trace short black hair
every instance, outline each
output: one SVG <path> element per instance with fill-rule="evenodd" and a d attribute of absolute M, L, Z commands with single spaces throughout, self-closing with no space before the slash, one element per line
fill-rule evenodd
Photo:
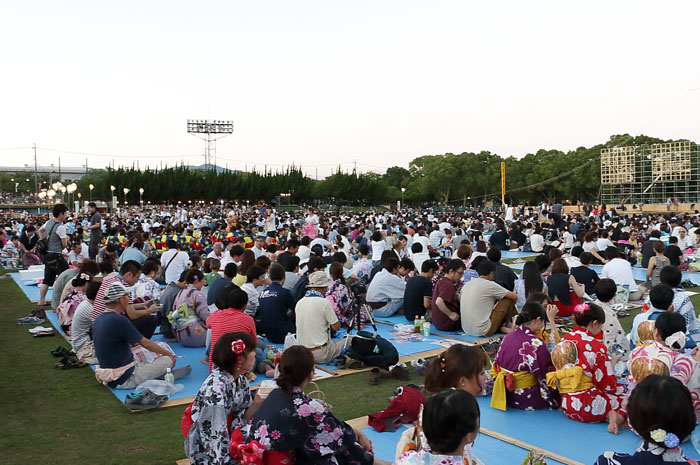
<path fill-rule="evenodd" d="M 439 270 L 439 266 L 437 264 L 434 260 L 425 260 L 422 265 L 421 268 L 421 272 L 423 273 L 427 273 L 432 270 L 437 271 Z"/>
<path fill-rule="evenodd" d="M 345 253 L 340 251 L 334 253 L 331 258 L 331 263 L 338 263 L 345 264 L 347 261 L 347 257 Z"/>
<path fill-rule="evenodd" d="M 666 448 L 663 441 L 657 443 L 651 436 L 651 432 L 657 429 L 662 429 L 667 432 L 675 434 L 681 442 L 690 436 L 696 425 L 696 420 L 691 395 L 687 387 L 680 381 L 672 377 L 653 374 L 648 376 L 632 390 L 627 409 L 630 425 L 647 442 Z"/>
<path fill-rule="evenodd" d="M 285 254 L 290 256 L 284 258 L 282 262 L 286 272 L 294 272 L 297 268 L 298 267 L 300 262 L 300 258 L 297 255 Z"/>
<path fill-rule="evenodd" d="M 320 270 L 324 270 L 326 266 L 325 262 L 322 258 L 318 257 L 311 257 L 308 262 L 307 267 L 307 268 L 309 272 Z"/>
<path fill-rule="evenodd" d="M 407 258 L 403 258 L 400 262 L 400 266 L 406 270 L 411 271 L 415 270 L 415 265 L 411 259 Z"/>
<path fill-rule="evenodd" d="M 238 245 L 233 245 L 229 252 L 229 253 L 231 257 L 243 255 L 243 254 L 245 250 L 242 246 Z"/>
<path fill-rule="evenodd" d="M 236 264 L 232 262 L 228 262 L 230 263 L 227 263 L 224 269 L 224 275 L 232 279 L 236 276 L 238 268 Z"/>
<path fill-rule="evenodd" d="M 679 268 L 670 265 L 663 268 L 660 272 L 659 276 L 661 283 L 665 284 L 673 288 L 679 287 L 682 278 L 682 274 Z"/>
<path fill-rule="evenodd" d="M 68 211 L 68 209 L 66 205 L 61 203 L 53 205 L 52 214 L 55 219 L 63 213 Z"/>
<path fill-rule="evenodd" d="M 546 323 L 547 321 L 547 316 L 546 312 L 544 308 L 539 302 L 535 301 L 527 301 L 523 306 L 521 311 L 519 315 L 517 316 L 515 321 L 516 325 L 521 325 L 535 320 L 539 318 Z"/>
<path fill-rule="evenodd" d="M 571 256 L 578 257 L 580 258 L 582 254 L 584 251 L 582 247 L 583 246 L 577 245 L 579 246 L 575 246 L 571 249 L 570 254 Z"/>
<path fill-rule="evenodd" d="M 121 265 L 119 272 L 120 276 L 124 276 L 128 273 L 130 273 L 134 276 L 140 276 L 142 269 L 141 264 L 134 260 L 128 260 Z"/>
<path fill-rule="evenodd" d="M 453 389 L 440 392 L 430 397 L 426 403 L 423 412 L 423 430 L 433 453 L 442 454 L 449 454 L 456 450 L 467 435 L 476 431 L 479 426 L 480 410 L 476 399 L 469 393 L 460 389 Z"/>
<path fill-rule="evenodd" d="M 602 278 L 596 283 L 594 288 L 596 296 L 600 301 L 605 303 L 609 302 L 613 300 L 617 292 L 617 286 L 614 280 L 606 278 Z"/>
<path fill-rule="evenodd" d="M 362 255 L 368 255 L 369 253 L 369 248 L 367 244 L 361 244 L 358 248 L 359 253 Z"/>
<path fill-rule="evenodd" d="M 492 262 L 496 263 L 500 262 L 501 258 L 501 252 L 499 248 L 497 247 L 491 247 L 487 252 L 487 258 Z"/>
<path fill-rule="evenodd" d="M 395 257 L 387 258 L 384 262 L 384 267 L 387 271 L 391 272 L 398 268 L 401 263 L 399 259 Z"/>
<path fill-rule="evenodd" d="M 252 282 L 254 279 L 258 279 L 261 275 L 265 275 L 266 274 L 266 270 L 262 267 L 257 265 L 253 265 L 247 270 L 246 277 L 248 283 Z"/>
<path fill-rule="evenodd" d="M 421 253 L 423 250 L 423 245 L 419 242 L 414 242 L 411 247 L 412 254 L 413 253 Z"/>
<path fill-rule="evenodd" d="M 495 264 L 492 262 L 488 260 L 483 260 L 482 262 L 478 264 L 477 271 L 478 275 L 481 276 L 487 276 L 495 271 Z"/>
<path fill-rule="evenodd" d="M 661 310 L 668 310 L 673 303 L 674 293 L 673 289 L 669 286 L 665 284 L 658 284 L 652 288 L 649 294 L 650 302 L 654 308 Z"/>
<path fill-rule="evenodd" d="M 450 259 L 445 266 L 444 269 L 445 274 L 446 274 L 453 270 L 457 271 L 460 269 L 465 269 L 466 267 L 464 263 L 461 259 Z"/>
<path fill-rule="evenodd" d="M 88 207 L 95 208 L 96 210 L 97 206 L 95 202 L 89 202 L 88 205 Z"/>
<path fill-rule="evenodd" d="M 678 243 L 678 238 L 674 236 L 670 236 L 672 237 L 669 237 L 669 242 L 670 244 L 674 244 Z"/>
<path fill-rule="evenodd" d="M 605 257 L 609 260 L 611 260 L 619 257 L 619 251 L 616 246 L 615 248 L 614 246 L 610 246 L 605 249 Z"/>
<path fill-rule="evenodd" d="M 291 239 L 289 240 L 288 240 L 286 245 L 288 250 L 289 249 L 292 248 L 296 248 L 300 246 L 300 242 L 296 239 Z"/>
<path fill-rule="evenodd" d="M 171 239 L 169 239 L 168 241 L 167 239 L 166 245 L 168 249 L 176 249 L 178 246 L 177 242 L 175 240 Z"/>
<path fill-rule="evenodd" d="M 548 269 L 551 264 L 551 262 L 547 256 L 543 254 L 539 254 L 541 255 L 537 255 L 534 259 L 535 263 L 539 266 L 540 271 L 544 271 Z"/>
<path fill-rule="evenodd" d="M 239 357 L 246 357 L 248 353 L 255 350 L 256 345 L 254 337 L 248 333 L 240 332 L 231 332 L 223 335 L 219 338 L 212 350 L 212 363 L 221 370 L 233 374 L 235 370 L 239 365 Z M 232 348 L 232 344 L 238 340 L 242 340 L 245 346 L 244 353 L 239 355 L 235 354 Z"/>
<path fill-rule="evenodd" d="M 582 252 L 578 257 L 582 265 L 589 265 L 592 263 L 594 256 L 589 252 Z"/>
<path fill-rule="evenodd" d="M 285 268 L 281 265 L 277 263 L 273 263 L 270 267 L 268 273 L 271 281 L 280 281 L 284 280 L 285 276 Z"/>

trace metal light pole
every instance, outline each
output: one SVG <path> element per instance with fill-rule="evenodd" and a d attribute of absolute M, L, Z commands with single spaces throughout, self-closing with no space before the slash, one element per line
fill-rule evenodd
<path fill-rule="evenodd" d="M 406 190 L 406 188 L 404 187 L 401 188 L 402 195 L 401 204 L 403 208 L 404 202 L 404 194 Z"/>
<path fill-rule="evenodd" d="M 89 200 L 92 201 L 92 192 L 95 186 L 93 184 L 89 184 Z"/>
<path fill-rule="evenodd" d="M 141 208 L 143 208 L 143 205 L 142 196 L 144 192 L 144 188 L 140 187 L 142 188 L 139 188 L 139 200 Z"/>

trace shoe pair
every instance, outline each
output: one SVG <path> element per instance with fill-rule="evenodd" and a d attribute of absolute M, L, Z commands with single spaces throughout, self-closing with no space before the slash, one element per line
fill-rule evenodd
<path fill-rule="evenodd" d="M 400 362 L 390 367 L 389 368 L 389 372 L 392 378 L 403 381 L 407 381 L 410 380 L 410 373 L 405 363 L 404 362 Z"/>
<path fill-rule="evenodd" d="M 144 389 L 127 394 L 125 405 L 132 410 L 145 410 L 158 408 L 168 400 L 168 395 L 158 395 L 154 393 L 149 389 L 142 390 Z"/>
<path fill-rule="evenodd" d="M 17 319 L 17 324 L 20 325 L 33 325 L 40 324 L 46 321 L 44 320 L 46 319 L 36 317 L 31 315 L 29 316 Z"/>
<path fill-rule="evenodd" d="M 51 354 L 56 357 L 70 357 L 75 355 L 75 353 L 71 350 L 69 350 L 62 346 L 58 346 L 56 349 L 51 351 Z"/>
<path fill-rule="evenodd" d="M 59 362 L 55 364 L 55 368 L 62 369 L 67 369 L 82 368 L 88 365 L 87 363 L 81 362 L 76 359 L 66 356 Z"/>

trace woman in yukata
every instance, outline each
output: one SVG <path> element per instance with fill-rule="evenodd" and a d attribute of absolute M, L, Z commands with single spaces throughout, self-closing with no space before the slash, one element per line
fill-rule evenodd
<path fill-rule="evenodd" d="M 307 465 L 351 464 L 356 465 L 379 463 L 386 463 L 373 458 L 372 443 L 360 430 L 355 430 L 346 423 L 334 416 L 325 404 L 320 400 L 311 398 L 304 394 L 304 389 L 312 380 L 314 372 L 314 359 L 310 349 L 296 344 L 284 351 L 279 362 L 280 375 L 276 380 L 279 388 L 272 391 L 251 419 L 242 436 L 247 441 L 237 444 L 234 438 L 234 446 L 244 450 L 252 448 L 264 449 L 264 463 Z"/>
<path fill-rule="evenodd" d="M 629 422 L 634 431 L 645 442 L 632 454 L 606 452 L 598 458 L 595 465 L 677 465 L 681 464 L 698 465 L 697 461 L 685 457 L 679 445 L 690 436 L 696 424 L 690 393 L 683 383 L 672 377 L 653 374 L 648 376 L 633 390 L 629 400 L 628 411 Z"/>
<path fill-rule="evenodd" d="M 619 361 L 619 355 L 613 355 L 609 358 L 607 348 L 599 336 L 603 329 L 605 321 L 605 314 L 602 308 L 595 304 L 578 304 L 574 309 L 574 316 L 576 324 L 570 333 L 563 336 L 561 342 L 553 349 L 552 359 L 557 370 L 547 374 L 547 385 L 557 388 L 562 397 L 561 408 L 570 419 L 582 422 L 608 422 L 608 431 L 618 435 L 618 428 L 627 420 L 622 404 L 624 389 L 618 383 L 611 367 Z"/>
<path fill-rule="evenodd" d="M 527 410 L 552 409 L 558 408 L 560 399 L 557 391 L 546 384 L 546 374 L 554 369 L 550 355 L 543 340 L 537 336 L 544 328 L 548 319 L 545 309 L 538 302 L 528 302 L 523 305 L 521 313 L 516 318 L 517 328 L 503 339 L 491 370 L 491 375 L 494 379 L 494 386 L 491 403 L 492 407 L 505 411 L 507 405 L 515 408 Z"/>
<path fill-rule="evenodd" d="M 245 373 L 252 370 L 255 364 L 255 341 L 250 334 L 239 332 L 232 332 L 224 335 L 216 342 L 212 352 L 213 370 L 202 384 L 195 400 L 183 415 L 182 428 L 185 435 L 185 451 L 192 465 L 233 465 L 239 463 L 231 456 L 230 447 L 231 432 L 238 428 L 247 424 L 247 420 L 261 403 L 261 399 L 256 396 L 254 401 Z"/>
<path fill-rule="evenodd" d="M 423 430 L 429 447 L 418 450 L 410 450 L 397 459 L 393 464 L 397 465 L 484 465 L 473 453 L 471 447 L 479 433 L 480 415 L 479 406 L 474 396 L 463 390 L 446 390 L 434 395 L 426 402 L 422 417 Z"/>

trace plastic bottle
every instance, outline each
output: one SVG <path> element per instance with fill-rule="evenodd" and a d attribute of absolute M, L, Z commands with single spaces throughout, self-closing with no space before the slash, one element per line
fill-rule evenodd
<path fill-rule="evenodd" d="M 172 372 L 171 368 L 167 368 L 166 373 L 164 377 L 164 380 L 169 383 L 172 384 L 174 383 L 174 376 L 172 373 Z"/>
<path fill-rule="evenodd" d="M 416 314 L 414 321 L 414 331 L 415 333 L 419 333 L 421 330 L 421 317 L 420 317 L 417 315 Z"/>

